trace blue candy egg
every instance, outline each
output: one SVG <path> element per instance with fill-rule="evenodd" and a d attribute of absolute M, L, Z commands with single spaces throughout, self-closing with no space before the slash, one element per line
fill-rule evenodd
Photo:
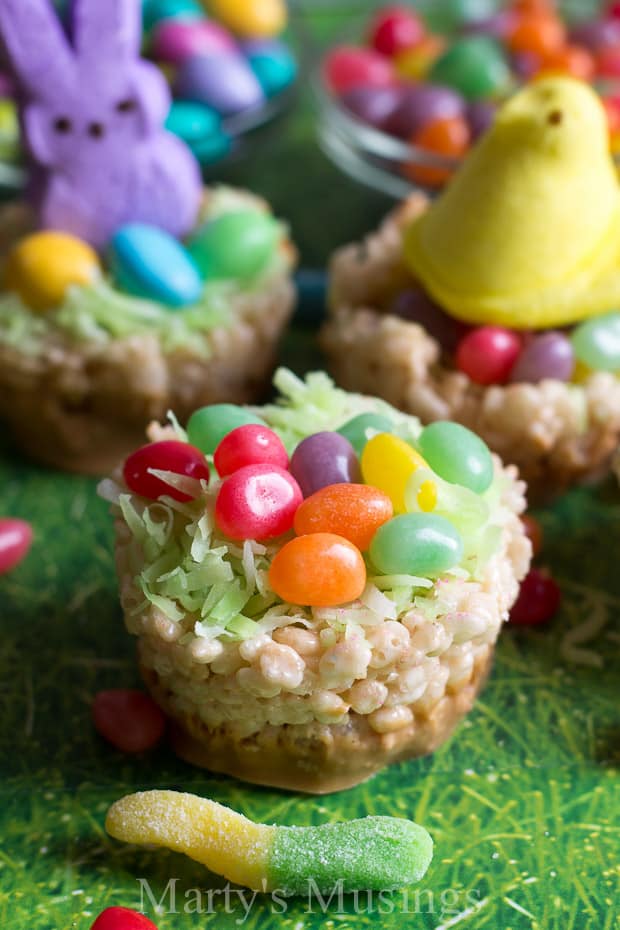
<path fill-rule="evenodd" d="M 195 142 L 190 145 L 191 149 L 195 157 L 201 165 L 206 166 L 213 164 L 224 158 L 231 152 L 233 145 L 233 141 L 231 137 L 223 131 L 218 132 Z"/>
<path fill-rule="evenodd" d="M 204 56 L 195 56 L 186 60 L 180 67 L 177 75 L 176 94 L 180 98 L 201 103 L 213 108 L 223 116 L 229 116 L 260 105 L 264 100 L 264 93 L 258 80 L 248 63 L 241 55 L 235 53 Z"/>
<path fill-rule="evenodd" d="M 166 19 L 185 18 L 195 18 L 202 19 L 206 17 L 205 11 L 198 0 L 143 0 L 142 7 L 143 28 L 146 33 L 159 22 Z"/>
<path fill-rule="evenodd" d="M 180 100 L 172 103 L 165 125 L 168 130 L 178 136 L 190 146 L 211 136 L 220 134 L 221 119 L 218 113 L 211 108 L 197 102 Z"/>
<path fill-rule="evenodd" d="M 136 223 L 126 225 L 119 229 L 113 237 L 110 248 L 110 264 L 115 281 L 124 290 L 134 295 L 163 303 L 172 307 L 179 307 L 196 302 L 200 298 L 203 287 L 199 272 L 192 258 L 177 240 L 159 228 L 145 224 Z"/>
<path fill-rule="evenodd" d="M 275 40 L 255 40 L 245 43 L 243 48 L 254 73 L 267 97 L 273 97 L 284 90 L 293 83 L 297 75 L 297 63 L 288 48 L 282 43 Z"/>

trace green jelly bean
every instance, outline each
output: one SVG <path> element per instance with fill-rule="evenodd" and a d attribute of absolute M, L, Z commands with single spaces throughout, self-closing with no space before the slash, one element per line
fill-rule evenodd
<path fill-rule="evenodd" d="M 383 816 L 372 816 L 352 821 L 305 827 L 278 827 L 270 857 L 268 882 L 270 887 L 282 889 L 285 894 L 307 894 L 315 889 L 328 894 L 340 880 L 344 892 L 362 889 L 378 889 L 389 890 L 417 882 L 424 876 L 432 859 L 433 845 L 431 837 L 423 827 L 405 819 Z"/>
<path fill-rule="evenodd" d="M 359 456 L 370 438 L 379 433 L 390 433 L 394 425 L 387 416 L 370 412 L 361 414 L 351 419 L 341 426 L 337 431 L 349 441 Z"/>
<path fill-rule="evenodd" d="M 433 471 L 447 482 L 460 485 L 480 494 L 489 488 L 493 480 L 494 471 L 492 457 L 488 447 L 475 433 L 458 423 L 447 421 L 437 421 L 424 428 L 418 440 L 417 449 Z"/>
<path fill-rule="evenodd" d="M 457 90 L 470 101 L 505 92 L 510 86 L 512 78 L 507 61 L 498 43 L 490 37 L 477 35 L 457 39 L 435 63 L 430 71 L 429 80 L 434 83 L 444 84 Z"/>
<path fill-rule="evenodd" d="M 448 520 L 440 516 L 426 513 L 410 513 L 397 516 L 381 526 L 375 534 L 370 547 L 370 557 L 377 569 L 384 574 L 411 574 L 423 577 L 439 575 L 458 564 L 463 556 L 463 543 L 460 534 Z"/>
<path fill-rule="evenodd" d="M 204 9 L 197 0 L 143 0 L 142 8 L 143 26 L 145 32 L 150 31 L 159 21 L 167 19 L 203 19 L 207 17 Z"/>
<path fill-rule="evenodd" d="M 205 278 L 251 278 L 261 271 L 270 259 L 278 242 L 279 230 L 277 223 L 270 215 L 257 210 L 241 210 L 221 215 L 205 225 L 189 243 L 188 248 Z"/>
<path fill-rule="evenodd" d="M 620 312 L 614 312 L 581 323 L 572 333 L 571 340 L 576 358 L 591 369 L 602 371 L 615 371 L 620 370 Z"/>
<path fill-rule="evenodd" d="M 198 409 L 191 416 L 187 425 L 188 441 L 206 454 L 213 454 L 222 439 L 234 429 L 242 425 L 253 424 L 264 425 L 264 421 L 244 408 L 231 404 L 215 404 Z"/>
<path fill-rule="evenodd" d="M 427 0 L 422 9 L 429 28 L 444 33 L 454 32 L 467 23 L 476 22 L 487 19 L 497 12 L 497 6 L 494 0 Z"/>

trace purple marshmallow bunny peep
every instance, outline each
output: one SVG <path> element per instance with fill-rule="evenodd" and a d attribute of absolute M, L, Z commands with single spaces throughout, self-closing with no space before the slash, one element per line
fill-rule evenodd
<path fill-rule="evenodd" d="M 119 227 L 131 221 L 152 224 L 179 238 L 190 232 L 198 213 L 202 189 L 198 165 L 184 142 L 162 128 L 170 106 L 168 86 L 158 69 L 140 58 L 141 24 L 140 0 L 73 0 L 70 43 L 49 0 L 0 0 L 0 33 L 20 89 L 23 134 L 31 156 L 42 177 L 36 188 L 40 226 L 66 231 L 102 250 Z"/>

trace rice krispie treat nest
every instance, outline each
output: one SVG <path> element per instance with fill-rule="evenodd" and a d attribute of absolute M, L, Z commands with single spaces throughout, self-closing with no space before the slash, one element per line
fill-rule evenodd
<path fill-rule="evenodd" d="M 524 508 L 523 486 L 513 469 L 488 456 L 487 488 L 476 491 L 442 478 L 419 454 L 426 441 L 418 421 L 373 398 L 341 392 L 322 374 L 309 375 L 304 383 L 282 369 L 275 378 L 282 397 L 275 405 L 250 410 L 282 440 L 291 458 L 286 480 L 304 488 L 305 501 L 290 518 L 285 531 L 270 539 L 231 538 L 228 490 L 242 480 L 243 468 L 224 478 L 198 482 L 156 468 L 150 473 L 193 496 L 179 503 L 164 492 L 154 501 L 130 489 L 134 457 L 99 488 L 115 514 L 117 568 L 127 631 L 137 637 L 140 668 L 149 689 L 171 719 L 173 746 L 188 761 L 250 781 L 317 793 L 339 790 L 360 782 L 391 762 L 435 751 L 471 706 L 491 666 L 494 644 L 529 565 L 531 551 L 519 515 Z M 360 489 L 395 502 L 394 513 L 353 556 L 362 582 L 347 602 L 321 595 L 342 568 L 329 553 L 304 562 L 302 550 L 328 536 L 351 555 L 351 512 L 339 508 L 338 501 Z M 310 493 L 302 453 L 317 439 L 339 442 L 354 434 L 356 425 L 354 470 L 359 456 L 363 485 L 347 479 Z M 139 453 L 155 455 L 157 443 L 175 439 L 174 447 L 186 443 L 186 434 L 177 426 L 150 428 L 151 445 Z M 257 494 L 271 514 L 273 490 L 263 488 Z M 412 547 L 405 537 L 413 525 L 424 530 Z M 423 541 L 425 531 L 436 534 L 437 548 Z M 388 425 L 389 433 L 376 433 L 378 421 Z M 306 591 L 293 599 L 291 585 Z M 316 469 L 325 467 L 315 448 Z M 409 546 L 409 562 L 398 561 Z M 214 451 L 216 463 L 223 461 L 223 452 Z M 479 441 L 463 430 L 466 442 Z M 403 488 L 394 487 L 397 471 Z M 406 503 L 397 506 L 404 489 Z"/>

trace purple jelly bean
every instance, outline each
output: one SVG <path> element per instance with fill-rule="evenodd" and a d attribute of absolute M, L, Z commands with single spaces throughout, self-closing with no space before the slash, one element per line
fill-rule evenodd
<path fill-rule="evenodd" d="M 477 139 L 487 131 L 493 123 L 495 118 L 497 107 L 493 102 L 485 100 L 478 100 L 470 103 L 467 109 L 467 119 L 473 140 Z"/>
<path fill-rule="evenodd" d="M 569 381 L 573 374 L 575 362 L 573 349 L 570 341 L 567 336 L 560 332 L 551 331 L 535 337 L 525 346 L 512 370 L 510 377 L 510 382 L 520 382 L 537 383 L 545 379 L 554 379 L 562 381 Z"/>
<path fill-rule="evenodd" d="M 475 20 L 465 23 L 462 28 L 462 33 L 468 35 L 486 35 L 501 41 L 506 37 L 510 29 L 514 19 L 514 15 L 509 11 L 505 10 L 479 20 Z"/>
<path fill-rule="evenodd" d="M 599 52 L 604 49 L 620 44 L 620 21 L 616 19 L 598 19 L 585 21 L 575 26 L 570 33 L 570 40 L 575 43 L 584 46 L 594 53 Z"/>
<path fill-rule="evenodd" d="M 469 328 L 465 324 L 449 316 L 421 289 L 410 289 L 402 292 L 395 298 L 390 307 L 391 313 L 407 321 L 417 323 L 449 353 L 453 352 Z"/>
<path fill-rule="evenodd" d="M 279 57 L 283 55 L 289 56 L 290 52 L 286 44 L 276 39 L 262 38 L 255 38 L 239 41 L 239 47 L 244 55 L 249 58 L 255 56 Z"/>
<path fill-rule="evenodd" d="M 392 134 L 401 138 L 410 138 L 424 126 L 430 122 L 442 119 L 452 119 L 463 115 L 465 108 L 465 104 L 461 95 L 454 90 L 440 85 L 426 84 L 419 84 L 405 89 L 400 103 L 386 124 L 386 130 Z"/>
<path fill-rule="evenodd" d="M 151 51 L 155 59 L 177 65 L 189 58 L 200 55 L 233 53 L 237 48 L 230 34 L 222 27 L 213 21 L 201 20 L 168 19 L 162 21 L 156 28 L 153 35 Z"/>
<path fill-rule="evenodd" d="M 326 431 L 310 435 L 300 442 L 292 456 L 290 464 L 290 471 L 298 483 L 304 496 L 307 497 L 323 487 L 339 483 L 358 482 L 360 478 L 359 464 L 355 450 L 349 440 L 339 433 Z"/>
<path fill-rule="evenodd" d="M 259 83 L 245 59 L 237 54 L 221 54 L 216 56 L 198 56 L 186 60 L 181 66 L 177 76 L 176 93 L 179 98 L 205 104 L 213 108 L 223 116 L 231 115 L 259 106 L 264 100 L 264 95 Z"/>
<path fill-rule="evenodd" d="M 346 92 L 341 99 L 343 106 L 356 117 L 365 123 L 378 129 L 383 129 L 396 110 L 402 98 L 402 89 L 395 87 L 356 87 Z"/>
<path fill-rule="evenodd" d="M 536 54 L 529 52 L 520 52 L 514 54 L 511 59 L 512 68 L 519 79 L 526 81 L 533 77 L 539 69 L 541 63 L 539 58 Z"/>

